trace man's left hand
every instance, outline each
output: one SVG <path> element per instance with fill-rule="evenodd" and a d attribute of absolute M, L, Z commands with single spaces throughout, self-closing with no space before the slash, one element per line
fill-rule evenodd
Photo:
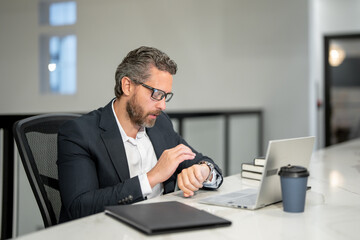
<path fill-rule="evenodd" d="M 203 182 L 206 180 L 210 173 L 210 169 L 207 165 L 203 164 L 199 165 L 200 164 L 196 164 L 186 169 L 183 169 L 181 173 L 177 175 L 177 180 L 178 186 L 183 192 L 185 197 L 188 197 L 193 196 L 195 191 L 199 190 L 199 188 L 203 187 Z"/>

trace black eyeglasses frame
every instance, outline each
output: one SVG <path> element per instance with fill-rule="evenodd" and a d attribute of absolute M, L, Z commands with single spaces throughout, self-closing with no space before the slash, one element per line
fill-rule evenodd
<path fill-rule="evenodd" d="M 173 96 L 174 94 L 172 92 L 166 93 L 165 91 L 155 88 L 152 87 L 144 83 L 140 82 L 136 80 L 134 80 L 130 79 L 135 83 L 141 85 L 146 88 L 152 91 L 151 98 L 156 101 L 160 101 L 165 98 L 165 102 L 169 102 Z M 161 93 L 161 97 L 160 98 L 156 98 L 155 95 L 157 92 Z"/>

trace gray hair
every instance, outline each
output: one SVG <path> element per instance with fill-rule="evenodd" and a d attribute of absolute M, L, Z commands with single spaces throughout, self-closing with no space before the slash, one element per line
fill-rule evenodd
<path fill-rule="evenodd" d="M 162 71 L 166 71 L 172 75 L 175 75 L 177 71 L 177 65 L 174 61 L 170 59 L 168 55 L 161 51 L 155 48 L 142 46 L 134 50 L 130 51 L 127 55 L 118 66 L 115 73 L 115 88 L 114 86 L 115 95 L 118 99 L 123 93 L 121 83 L 122 78 L 126 76 L 127 77 L 134 81 L 140 82 L 142 83 L 147 81 L 150 76 L 149 69 L 153 66 Z"/>

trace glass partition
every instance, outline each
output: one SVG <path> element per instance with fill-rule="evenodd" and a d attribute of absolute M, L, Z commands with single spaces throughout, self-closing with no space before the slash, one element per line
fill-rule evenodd
<path fill-rule="evenodd" d="M 224 136 L 225 126 L 225 121 L 224 117 L 218 116 L 214 117 L 189 118 L 184 120 L 184 132 L 183 136 L 186 141 L 199 152 L 209 157 L 214 160 L 223 171 L 225 171 L 225 161 L 224 156 L 225 146 L 224 148 L 225 140 Z"/>
<path fill-rule="evenodd" d="M 223 171 L 225 176 L 236 174 L 240 174 L 242 163 L 251 163 L 255 157 L 262 156 L 262 136 L 263 132 L 262 113 L 259 109 L 252 111 L 220 112 L 196 113 L 168 113 L 174 124 L 174 129 L 193 147 L 198 151 L 211 158 L 216 162 Z"/>

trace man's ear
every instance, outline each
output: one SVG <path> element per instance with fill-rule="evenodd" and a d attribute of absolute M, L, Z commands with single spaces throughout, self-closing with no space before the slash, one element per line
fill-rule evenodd
<path fill-rule="evenodd" d="M 123 93 L 124 95 L 129 96 L 133 90 L 133 86 L 131 81 L 130 78 L 126 77 L 123 77 L 121 80 L 121 84 Z"/>

